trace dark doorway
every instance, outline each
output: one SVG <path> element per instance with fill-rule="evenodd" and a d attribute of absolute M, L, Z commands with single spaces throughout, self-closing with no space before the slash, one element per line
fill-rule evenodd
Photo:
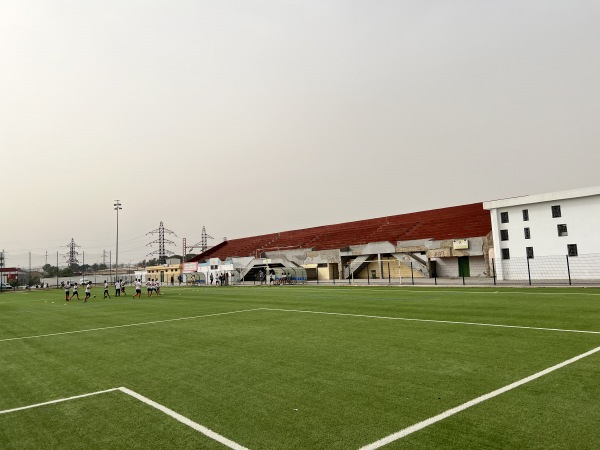
<path fill-rule="evenodd" d="M 458 266 L 459 276 L 462 277 L 469 277 L 470 275 L 469 258 L 468 256 L 461 256 L 463 257 L 458 257 Z"/>

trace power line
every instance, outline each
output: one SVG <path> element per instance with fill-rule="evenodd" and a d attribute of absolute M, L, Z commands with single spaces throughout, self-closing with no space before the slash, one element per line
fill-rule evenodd
<path fill-rule="evenodd" d="M 79 254 L 76 250 L 76 248 L 80 248 L 80 246 L 76 244 L 73 238 L 72 238 L 70 242 L 66 247 L 70 248 L 64 256 L 67 262 L 68 266 L 78 265 L 79 263 L 77 256 Z"/>
<path fill-rule="evenodd" d="M 165 239 L 165 233 L 171 234 L 177 236 L 173 231 L 164 228 L 162 220 L 158 228 L 147 233 L 148 234 L 158 234 L 158 239 L 154 240 L 146 245 L 149 246 L 156 243 L 159 245 L 159 249 L 152 252 L 147 255 L 147 257 L 158 253 L 159 259 L 159 264 L 166 264 L 166 255 L 173 255 L 173 252 L 165 248 L 165 244 L 176 245 L 172 240 Z"/>
<path fill-rule="evenodd" d="M 202 253 L 208 250 L 208 239 L 214 239 L 212 236 L 208 235 L 206 231 L 205 226 L 202 227 L 201 242 L 190 246 L 188 250 L 191 252 L 194 248 L 200 248 Z"/>

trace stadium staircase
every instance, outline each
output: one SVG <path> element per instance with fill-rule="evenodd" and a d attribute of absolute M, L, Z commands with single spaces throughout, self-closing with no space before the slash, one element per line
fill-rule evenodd
<path fill-rule="evenodd" d="M 370 261 L 371 255 L 361 255 L 354 259 L 351 263 L 349 267 L 344 267 L 343 272 L 344 279 L 348 279 L 353 277 L 355 273 L 359 273 Z"/>
<path fill-rule="evenodd" d="M 249 262 L 245 267 L 241 269 L 240 274 L 240 279 L 245 279 L 246 275 L 251 275 L 257 273 L 261 268 L 265 268 L 267 266 L 262 258 L 257 258 Z M 267 265 L 270 267 L 282 267 L 289 268 L 293 269 L 301 267 L 297 263 L 292 262 L 285 258 L 272 258 L 270 263 Z"/>
<path fill-rule="evenodd" d="M 411 253 L 404 253 L 400 254 L 394 254 L 393 256 L 399 261 L 401 265 L 410 266 L 412 262 L 413 271 L 417 271 L 424 276 L 429 277 L 429 272 L 428 265 L 422 260 L 415 255 Z"/>

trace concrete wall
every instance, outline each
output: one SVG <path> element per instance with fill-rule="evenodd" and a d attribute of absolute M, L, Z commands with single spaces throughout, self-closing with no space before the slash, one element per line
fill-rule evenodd
<path fill-rule="evenodd" d="M 342 265 L 346 267 L 349 261 L 361 256 L 368 255 L 374 259 L 384 259 L 381 264 L 377 261 L 372 261 L 358 272 L 354 272 L 354 278 L 361 279 L 372 278 L 371 273 L 375 271 L 377 279 L 388 279 L 388 264 L 391 278 L 395 279 L 411 277 L 419 278 L 428 276 L 428 263 L 430 259 L 438 262 L 438 269 L 437 276 L 442 277 L 458 277 L 458 256 L 470 256 L 470 276 L 486 276 L 490 273 L 487 262 L 492 241 L 491 232 L 489 236 L 465 238 L 469 244 L 467 249 L 454 249 L 454 240 L 433 241 L 429 240 L 420 240 L 400 242 L 396 245 L 389 242 L 378 242 L 354 246 L 342 249 L 317 251 L 305 249 L 278 250 L 265 253 L 264 257 L 274 260 L 280 259 L 300 266 L 316 264 L 327 264 L 327 267 L 320 267 L 316 269 L 320 280 L 329 280 L 334 277 L 338 278 L 338 272 L 343 274 Z M 235 258 L 236 267 L 245 267 L 253 258 L 246 262 Z M 412 255 L 425 265 L 421 265 L 416 259 L 412 259 L 407 255 Z M 413 260 L 413 273 L 411 274 L 410 260 Z M 390 255 L 397 255 L 400 259 Z"/>
<path fill-rule="evenodd" d="M 411 269 L 410 265 L 399 261 L 397 258 L 385 258 L 382 261 L 381 267 L 378 261 L 370 261 L 366 266 L 366 267 L 359 272 L 354 274 L 354 278 L 359 279 L 375 279 L 372 275 L 375 270 L 376 279 L 388 279 L 388 274 L 391 279 L 406 278 L 411 278 Z M 424 276 L 421 272 L 413 268 L 412 275 L 415 278 L 423 278 Z M 383 273 L 381 273 L 381 268 L 383 269 Z"/>

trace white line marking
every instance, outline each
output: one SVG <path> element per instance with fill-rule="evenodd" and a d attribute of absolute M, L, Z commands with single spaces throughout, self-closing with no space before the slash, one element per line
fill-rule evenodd
<path fill-rule="evenodd" d="M 133 391 L 124 387 L 118 389 L 142 402 L 155 408 L 180 422 L 218 442 L 232 449 L 239 450 L 248 450 L 248 449 L 197 423 L 156 402 Z"/>
<path fill-rule="evenodd" d="M 0 411 L 0 415 L 39 407 L 78 399 L 102 394 L 112 392 L 119 391 L 132 397 L 154 408 L 212 439 L 234 450 L 248 450 L 248 449 L 201 425 L 152 400 L 124 387 L 119 387 L 70 397 L 11 409 Z"/>
<path fill-rule="evenodd" d="M 332 292 L 336 291 L 342 293 L 339 289 L 332 288 L 348 287 L 372 288 L 374 289 L 381 288 L 387 290 L 391 289 L 397 292 L 436 293 L 440 292 L 444 293 L 467 294 L 481 294 L 485 295 L 490 294 L 527 295 L 561 295 L 600 296 L 600 292 L 596 293 L 590 292 L 539 292 L 540 290 L 549 289 L 593 289 L 598 290 L 598 286 L 578 286 L 574 287 L 564 286 L 542 286 L 542 285 L 530 287 L 516 285 L 512 287 L 499 285 L 498 286 L 488 285 L 490 286 L 481 285 L 464 288 L 460 286 L 444 288 L 431 285 L 414 286 L 390 285 L 385 284 L 379 285 L 370 285 L 356 284 L 350 285 L 346 283 L 342 284 L 330 285 L 286 286 L 285 290 L 313 288 L 328 288 Z M 476 289 L 485 289 L 485 291 L 481 290 Z M 246 286 L 251 288 L 253 286 Z"/>
<path fill-rule="evenodd" d="M 47 405 L 54 404 L 87 397 L 102 394 L 119 390 L 119 387 L 90 393 L 70 397 L 51 401 L 21 407 L 0 411 L 0 414 L 5 414 L 18 411 L 39 407 Z"/>
<path fill-rule="evenodd" d="M 481 294 L 485 295 L 490 294 L 525 295 L 570 295 L 593 296 L 600 296 L 600 293 L 570 292 L 537 292 L 515 291 L 509 290 L 515 288 L 505 288 L 499 292 L 498 288 L 502 289 L 501 285 L 497 287 L 490 286 L 486 291 L 479 291 L 468 289 L 455 288 L 456 290 L 439 289 L 435 288 L 422 290 L 420 289 L 402 288 L 403 291 L 408 292 L 428 293 L 437 292 L 463 294 Z M 527 290 L 538 289 L 548 289 L 544 287 L 540 287 L 536 288 L 522 288 Z"/>
<path fill-rule="evenodd" d="M 272 308 L 257 308 L 261 310 L 287 312 L 291 312 L 328 315 L 345 316 L 363 318 L 370 318 L 392 320 L 423 322 L 468 325 L 494 327 L 532 330 L 551 331 L 575 333 L 594 334 L 600 334 L 600 331 L 578 330 L 564 329 L 554 328 L 534 327 L 511 325 L 480 323 L 457 321 L 451 321 L 428 319 L 407 318 L 399 317 L 354 314 L 348 313 L 340 313 L 305 310 L 284 309 Z"/>
<path fill-rule="evenodd" d="M 534 374 L 528 377 L 476 398 L 470 401 L 406 428 L 396 433 L 392 434 L 366 446 L 360 448 L 359 450 L 374 450 L 379 448 L 449 417 L 485 401 L 514 389 L 550 373 L 600 351 L 600 346 L 596 348 Z"/>
<path fill-rule="evenodd" d="M 128 324 L 104 327 L 71 331 L 29 336 L 1 339 L 0 342 L 4 342 L 29 339 L 64 335 L 97 331 L 122 328 L 157 324 L 177 321 L 190 320 L 194 319 L 219 316 L 260 310 L 260 308 L 256 308 L 254 309 L 242 310 L 194 316 L 162 320 L 139 323 Z"/>

